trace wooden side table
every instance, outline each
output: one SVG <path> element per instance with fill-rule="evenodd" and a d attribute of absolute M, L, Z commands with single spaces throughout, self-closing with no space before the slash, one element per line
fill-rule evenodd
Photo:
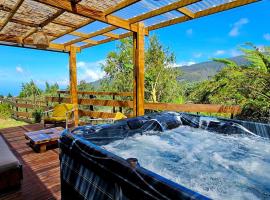
<path fill-rule="evenodd" d="M 63 130 L 63 128 L 61 127 L 57 127 L 53 128 L 36 131 L 30 132 L 26 132 L 25 134 L 25 138 L 28 140 L 30 140 L 30 146 L 35 149 L 39 150 L 41 153 L 46 151 L 48 145 L 50 145 L 57 144 L 60 137 L 60 135 Z"/>

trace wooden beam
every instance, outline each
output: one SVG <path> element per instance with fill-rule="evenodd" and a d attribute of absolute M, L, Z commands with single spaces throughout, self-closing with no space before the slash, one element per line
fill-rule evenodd
<path fill-rule="evenodd" d="M 80 47 L 81 50 L 87 48 L 102 44 L 113 41 L 118 39 L 122 39 L 133 35 L 133 33 L 131 32 L 127 32 L 127 33 L 119 35 L 119 38 L 107 38 L 103 40 L 98 41 L 97 44 L 91 44 L 91 43 L 84 45 Z"/>
<path fill-rule="evenodd" d="M 128 23 L 133 24 L 146 19 L 162 14 L 178 8 L 186 6 L 196 2 L 200 1 L 202 0 L 182 0 L 168 5 L 158 9 L 152 11 L 136 17 L 130 19 Z M 65 44 L 65 45 L 69 45 L 74 44 L 83 40 L 81 39 L 83 38 L 79 38 L 66 43 Z M 99 30 L 98 32 L 90 33 L 92 34 L 88 36 L 94 37 L 98 35 L 101 35 Z M 112 31 L 113 30 L 117 29 L 117 27 L 113 26 L 108 27 L 108 29 Z M 103 31 L 102 34 L 102 35 L 106 34 L 110 34 Z M 145 32 L 146 36 L 148 33 L 146 30 Z M 107 36 L 110 37 L 116 38 L 112 35 L 111 36 Z M 108 40 L 111 41 L 113 40 Z M 87 37 L 89 38 L 91 37 Z M 117 39 L 119 39 L 118 37 Z M 85 49 L 85 46 L 84 47 Z"/>
<path fill-rule="evenodd" d="M 185 7 L 177 9 L 179 12 L 191 18 L 195 18 L 195 15 L 192 11 Z"/>
<path fill-rule="evenodd" d="M 139 116 L 144 115 L 144 38 L 145 34 L 144 32 L 145 28 L 143 23 L 139 22 L 141 23 L 138 23 L 138 31 L 133 33 L 133 39 L 134 57 L 133 55 L 134 61 L 134 74 L 133 89 L 134 87 L 133 94 L 133 111 L 134 115 Z"/>
<path fill-rule="evenodd" d="M 73 32 L 71 32 L 70 35 L 72 35 L 77 36 L 83 38 L 87 38 L 85 39 L 89 38 L 88 35 L 88 34 L 83 33 L 75 31 Z M 108 32 L 101 35 L 103 35 L 104 36 L 113 38 L 118 39 L 119 39 L 119 35 L 111 33 L 112 32 Z"/>
<path fill-rule="evenodd" d="M 206 16 L 220 12 L 221 12 L 245 5 L 256 2 L 260 1 L 262 0 L 238 0 L 231 2 L 227 3 L 214 7 L 209 8 L 205 10 L 195 13 L 195 17 L 193 18 L 187 17 L 189 16 L 184 16 L 170 20 L 153 25 L 148 27 L 148 31 L 150 31 L 154 30 L 168 26 L 175 24 L 180 23 L 191 20 Z"/>
<path fill-rule="evenodd" d="M 102 22 L 125 29 L 129 30 L 136 31 L 136 26 L 134 26 L 130 25 L 128 21 L 116 16 L 110 15 L 106 16 L 104 12 L 94 9 L 90 7 L 79 4 L 74 5 L 73 3 L 68 0 L 54 1 L 56 0 L 34 0 L 41 3 L 42 3 L 46 5 L 52 6 L 59 9 L 65 10 L 65 11 L 85 17 Z"/>
<path fill-rule="evenodd" d="M 47 25 L 53 21 L 55 19 L 65 12 L 66 11 L 60 10 L 57 11 L 57 12 L 48 18 L 40 24 L 39 23 L 39 27 L 43 27 Z M 23 38 L 23 42 L 25 40 L 32 35 L 37 32 L 38 28 L 34 28 L 28 32 Z"/>
<path fill-rule="evenodd" d="M 70 81 L 70 86 L 71 102 L 74 106 L 74 114 L 75 126 L 78 126 L 79 121 L 78 106 L 78 102 L 77 85 L 77 75 L 76 58 L 76 48 L 73 46 L 71 46 L 69 57 L 69 63 Z"/>
<path fill-rule="evenodd" d="M 71 45 L 76 43 L 81 42 L 84 40 L 88 38 L 91 38 L 96 36 L 101 35 L 103 34 L 111 31 L 116 29 L 118 28 L 114 26 L 110 26 L 108 27 L 107 27 L 98 31 L 93 33 L 87 34 L 87 37 L 79 38 L 75 39 L 65 43 L 64 45 Z"/>
<path fill-rule="evenodd" d="M 0 28 L 0 31 L 3 30 L 3 29 L 12 18 L 15 14 L 16 12 L 22 4 L 24 0 L 21 0 L 17 1 L 17 2 L 11 12 L 9 13 L 7 17 L 4 21 Z"/>
<path fill-rule="evenodd" d="M 112 13 L 122 9 L 128 6 L 134 4 L 132 3 L 136 3 L 135 0 L 134 1 L 132 0 L 124 0 L 120 2 L 118 6 L 117 4 L 116 6 L 109 9 L 104 12 L 106 16 L 107 15 L 112 14 Z M 66 34 L 68 34 L 76 30 L 77 29 L 78 29 L 91 23 L 95 21 L 92 19 L 88 19 L 88 20 L 84 22 L 77 26 L 79 27 L 75 28 L 74 28 L 70 30 L 63 32 L 65 33 L 60 34 L 55 38 L 53 39 L 56 39 Z M 117 29 L 117 28 L 118 27 L 114 28 Z"/>
<path fill-rule="evenodd" d="M 129 21 L 131 24 L 134 23 L 151 18 L 155 16 L 163 14 L 176 9 L 187 6 L 188 5 L 201 1 L 202 0 L 183 0 L 175 2 L 163 7 L 157 9 L 146 13 L 133 18 L 129 19 Z"/>
<path fill-rule="evenodd" d="M 108 33 L 101 34 L 104 36 L 105 36 L 112 38 L 119 39 L 119 35 L 111 33 L 112 32 L 108 32 Z"/>
<path fill-rule="evenodd" d="M 131 24 L 136 23 L 143 20 L 159 15 L 176 9 L 182 7 L 189 5 L 196 2 L 200 1 L 202 0 L 182 0 L 168 5 L 158 9 L 152 11 L 136 17 L 130 19 L 129 22 Z M 69 42 L 64 45 L 70 45 L 75 43 L 81 40 L 83 40 L 79 38 L 77 39 Z M 96 32 L 94 33 L 91 34 L 95 36 L 99 35 L 98 32 Z M 107 41 L 113 41 L 113 39 L 107 39 Z M 86 48 L 87 46 L 87 45 L 85 45 L 81 48 Z M 104 43 L 103 40 L 102 43 Z M 114 29 L 116 29 L 115 27 Z M 148 34 L 147 32 L 146 34 Z M 118 37 L 117 39 L 119 39 Z M 89 44 L 88 46 L 89 47 Z"/>

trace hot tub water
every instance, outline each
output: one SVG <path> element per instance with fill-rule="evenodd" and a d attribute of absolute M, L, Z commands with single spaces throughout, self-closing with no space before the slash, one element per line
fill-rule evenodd
<path fill-rule="evenodd" d="M 259 137 L 255 137 L 251 134 L 245 135 L 229 135 L 219 134 L 199 128 L 193 128 L 189 126 L 180 126 L 180 127 L 162 132 L 147 132 L 143 134 L 137 134 L 131 137 L 128 137 L 123 140 L 118 140 L 102 147 L 121 157 L 126 158 L 137 157 L 141 166 L 186 187 L 212 198 L 217 199 L 270 199 L 270 140 Z"/>

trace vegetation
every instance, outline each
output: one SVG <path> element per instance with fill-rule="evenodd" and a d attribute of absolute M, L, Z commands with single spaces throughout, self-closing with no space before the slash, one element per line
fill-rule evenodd
<path fill-rule="evenodd" d="M 1 104 L 0 105 L 0 119 L 7 119 L 11 117 L 11 112 L 10 105 L 5 103 Z"/>
<path fill-rule="evenodd" d="M 44 110 L 39 109 L 35 109 L 32 114 L 32 115 L 34 119 L 35 124 L 36 123 L 40 123 L 42 119 L 43 111 Z"/>
<path fill-rule="evenodd" d="M 249 61 L 249 65 L 241 66 L 230 60 L 224 59 L 215 59 L 215 61 L 221 62 L 228 66 L 223 69 L 211 79 L 196 84 L 186 92 L 188 100 L 196 103 L 223 104 L 230 105 L 241 105 L 243 109 L 242 113 L 237 118 L 268 122 L 270 118 L 270 48 L 264 48 L 263 51 L 248 43 L 248 48 L 242 48 L 241 51 L 245 54 L 245 58 Z"/>
<path fill-rule="evenodd" d="M 20 121 L 18 121 L 14 119 L 9 118 L 7 119 L 1 119 L 0 117 L 0 129 L 12 127 L 21 126 L 26 125 L 27 123 Z"/>
<path fill-rule="evenodd" d="M 165 48 L 161 45 L 156 36 L 151 36 L 149 40 L 148 48 L 146 48 L 145 55 L 145 97 L 147 101 L 158 102 L 171 102 L 176 100 L 181 92 L 180 84 L 178 83 L 177 78 L 181 74 L 172 67 L 175 62 L 175 58 L 174 54 L 170 52 L 168 48 Z M 133 42 L 130 38 L 128 39 L 122 39 L 116 51 L 113 51 L 109 53 L 107 57 L 106 62 L 103 66 L 103 70 L 105 71 L 106 75 L 104 79 L 102 80 L 101 85 L 102 90 L 109 91 L 114 91 L 129 92 L 133 90 Z"/>
<path fill-rule="evenodd" d="M 270 47 L 259 48 L 249 43 L 240 49 L 245 55 L 234 59 L 213 59 L 213 62 L 204 63 L 203 70 L 207 71 L 205 65 L 209 65 L 215 75 L 208 77 L 207 74 L 202 75 L 208 79 L 198 82 L 186 81 L 182 78 L 183 74 L 179 68 L 173 67 L 175 62 L 175 56 L 170 50 L 162 45 L 156 36 L 149 37 L 149 42 L 145 51 L 145 97 L 146 101 L 155 102 L 192 103 L 235 105 L 240 105 L 242 108 L 242 113 L 236 116 L 241 119 L 268 122 L 270 118 Z M 78 91 L 90 91 L 99 90 L 103 91 L 128 92 L 133 91 L 133 42 L 130 38 L 121 40 L 116 51 L 109 52 L 105 63 L 102 67 L 106 74 L 105 78 L 101 80 L 99 88 L 85 81 L 81 81 L 78 86 Z M 22 84 L 22 90 L 19 97 L 28 97 L 33 98 L 35 103 L 36 97 L 43 97 L 47 95 L 55 95 L 60 86 L 56 84 L 51 85 L 46 82 L 46 89 L 43 91 L 32 81 Z M 36 107 L 33 116 L 37 122 L 41 119 L 41 111 Z M 4 108 L 1 115 L 8 116 L 8 112 Z M 189 73 L 186 67 L 186 73 Z M 199 70 L 199 65 L 196 69 Z M 195 72 L 200 74 L 200 71 Z"/>

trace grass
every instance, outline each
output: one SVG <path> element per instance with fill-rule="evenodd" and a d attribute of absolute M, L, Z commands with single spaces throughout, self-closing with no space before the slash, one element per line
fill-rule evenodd
<path fill-rule="evenodd" d="M 1 119 L 0 117 L 0 129 L 5 128 L 13 127 L 18 126 L 26 125 L 27 124 L 26 122 L 18 121 L 14 119 L 8 118 L 10 119 Z"/>

